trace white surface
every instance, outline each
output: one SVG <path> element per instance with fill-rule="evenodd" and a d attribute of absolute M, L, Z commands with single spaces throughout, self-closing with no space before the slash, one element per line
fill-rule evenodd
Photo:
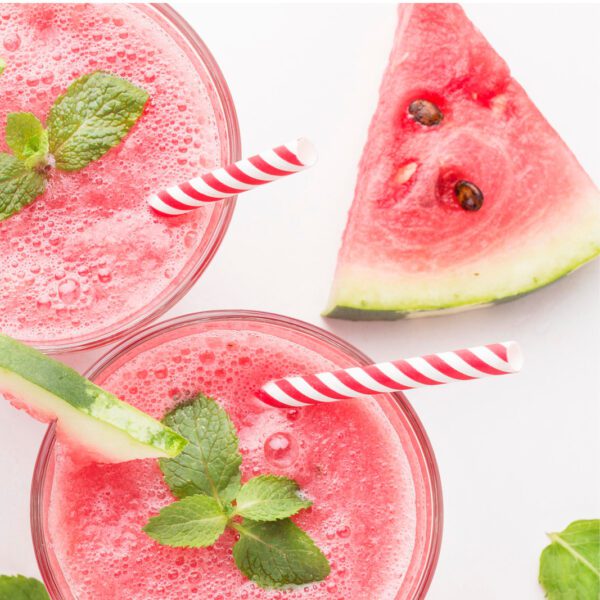
<path fill-rule="evenodd" d="M 391 323 L 324 322 L 318 314 L 325 305 L 347 209 L 352 199 L 356 168 L 396 25 L 393 5 L 244 5 L 187 5 L 176 6 L 210 46 L 226 75 L 238 109 L 245 151 L 257 151 L 303 134 L 313 139 L 319 148 L 320 162 L 314 169 L 241 198 L 229 232 L 216 259 L 194 289 L 168 316 L 214 308 L 252 308 L 288 314 L 329 328 L 379 360 L 514 338 L 521 342 L 527 358 L 521 375 L 413 392 L 409 395 L 429 434 L 440 466 L 445 501 L 444 536 L 439 565 L 428 597 L 434 600 L 542 599 L 536 579 L 538 555 L 547 542 L 543 532 L 563 529 L 572 519 L 600 517 L 600 423 L 597 343 L 600 331 L 599 263 L 586 267 L 558 283 L 515 302 L 460 315 Z M 600 132 L 596 107 L 600 105 L 598 6 L 477 6 L 468 7 L 468 13 L 501 53 L 544 114 L 565 139 L 596 182 L 600 183 Z M 29 482 L 44 427 L 3 403 L 0 407 L 1 438 L 0 471 L 0 573 L 37 574 L 29 533 Z M 95 352 L 67 359 L 83 370 L 101 353 Z"/>

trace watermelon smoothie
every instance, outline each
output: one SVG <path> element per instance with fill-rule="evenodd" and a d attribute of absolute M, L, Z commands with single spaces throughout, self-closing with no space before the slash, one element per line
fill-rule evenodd
<path fill-rule="evenodd" d="M 178 401 L 201 391 L 217 400 L 232 418 L 241 442 L 243 481 L 265 472 L 294 478 L 315 505 L 294 518 L 328 556 L 333 568 L 327 580 L 283 592 L 262 590 L 237 571 L 231 553 L 235 535 L 229 530 L 213 547 L 198 549 L 173 548 L 157 544 L 142 531 L 142 526 L 173 498 L 154 459 L 107 465 L 78 463 L 70 449 L 56 440 L 51 426 L 38 458 L 32 493 L 32 523 L 34 543 L 42 574 L 53 598 L 86 600 L 99 598 L 161 600 L 188 598 L 235 599 L 388 599 L 421 597 L 428 586 L 437 560 L 441 531 L 441 497 L 435 460 L 422 426 L 403 397 L 397 394 L 298 409 L 279 410 L 266 406 L 254 398 L 253 392 L 272 378 L 367 363 L 367 358 L 338 338 L 307 324 L 264 313 L 226 311 L 191 315 L 156 325 L 127 340 L 98 363 L 89 375 L 95 382 L 155 417 L 161 417 Z"/>
<path fill-rule="evenodd" d="M 148 91 L 150 99 L 141 118 L 123 142 L 99 160 L 76 172 L 53 171 L 46 192 L 29 206 L 0 224 L 0 331 L 47 351 L 82 349 L 111 341 L 128 329 L 147 322 L 168 308 L 191 286 L 211 260 L 225 232 L 235 206 L 232 199 L 175 218 L 160 217 L 147 206 L 148 194 L 239 158 L 239 135 L 233 103 L 220 71 L 202 41 L 174 11 L 166 6 L 93 4 L 1 4 L 0 9 L 0 54 L 8 64 L 0 79 L 0 153 L 8 150 L 3 134 L 8 112 L 32 112 L 44 122 L 54 101 L 78 77 L 101 69 L 117 75 Z"/>

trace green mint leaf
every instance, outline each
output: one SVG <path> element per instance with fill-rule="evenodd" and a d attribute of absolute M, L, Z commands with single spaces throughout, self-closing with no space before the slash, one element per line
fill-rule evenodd
<path fill-rule="evenodd" d="M 23 161 L 29 168 L 33 168 L 45 161 L 49 150 L 48 134 L 44 129 L 42 124 L 36 116 L 30 113 L 9 113 L 7 117 L 6 136 L 6 141 L 16 157 Z"/>
<path fill-rule="evenodd" d="M 552 543 L 543 550 L 540 559 L 539 581 L 550 600 L 598 600 L 600 596 L 600 519 L 574 521 L 562 532 L 549 534 Z"/>
<path fill-rule="evenodd" d="M 9 154 L 0 153 L 0 221 L 12 216 L 30 203 L 45 190 L 46 180 L 41 174 L 31 170 L 20 160 Z"/>
<path fill-rule="evenodd" d="M 243 485 L 236 498 L 236 514 L 255 521 L 274 521 L 292 516 L 301 510 L 309 507 L 313 504 L 299 496 L 299 486 L 295 481 L 287 478 L 270 475 L 261 475 L 250 480 Z"/>
<path fill-rule="evenodd" d="M 173 503 L 162 509 L 157 517 L 152 517 L 143 529 L 147 534 L 161 544 L 173 547 L 204 547 L 212 545 L 224 531 L 228 521 L 228 516 L 219 503 L 212 497 L 201 495 L 194 495 Z"/>
<path fill-rule="evenodd" d="M 0 58 L 0 74 L 1 76 L 3 72 L 6 67 L 6 63 L 4 59 L 1 56 Z"/>
<path fill-rule="evenodd" d="M 119 144 L 140 117 L 148 98 L 147 92 L 125 80 L 105 72 L 98 71 L 84 76 L 73 82 L 65 93 L 58 98 L 51 109 L 47 122 L 50 146 L 50 150 L 56 161 L 56 168 L 68 171 L 78 170 L 101 157 L 112 148 Z"/>
<path fill-rule="evenodd" d="M 175 496 L 182 498 L 196 494 L 204 494 L 214 497 L 222 505 L 232 501 L 240 488 L 240 467 L 242 459 L 238 449 L 238 440 L 235 429 L 227 414 L 215 401 L 201 394 L 192 400 L 179 406 L 165 416 L 162 422 L 190 441 L 182 453 L 172 459 L 159 459 L 159 464 L 166 482 Z"/>
<path fill-rule="evenodd" d="M 11 576 L 0 575 L 0 600 L 51 600 L 43 583 L 36 579 L 25 577 L 21 575 Z"/>
<path fill-rule="evenodd" d="M 330 574 L 330 567 L 326 557 L 307 534 L 298 527 L 289 519 L 271 522 L 258 522 L 247 520 L 242 524 L 234 524 L 235 529 L 240 533 L 240 538 L 233 548 L 233 555 L 237 566 L 248 578 L 263 588 L 279 588 L 291 585 L 300 585 L 323 580 Z"/>

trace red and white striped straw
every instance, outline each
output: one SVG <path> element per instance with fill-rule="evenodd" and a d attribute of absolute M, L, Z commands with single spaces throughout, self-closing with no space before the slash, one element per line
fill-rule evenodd
<path fill-rule="evenodd" d="M 400 391 L 415 388 L 480 378 L 492 375 L 501 375 L 519 372 L 523 363 L 523 356 L 519 344 L 512 341 L 406 359 L 304 376 L 288 377 L 267 383 L 255 394 L 261 401 L 275 407 L 298 407 L 342 400 L 381 393 Z"/>
<path fill-rule="evenodd" d="M 217 169 L 181 184 L 165 189 L 151 196 L 148 201 L 151 207 L 163 216 L 174 216 L 183 214 L 202 206 L 255 188 L 264 184 L 301 171 L 315 164 L 317 157 L 316 151 L 312 143 L 306 138 L 299 138 L 291 142 L 239 161 L 231 165 Z"/>

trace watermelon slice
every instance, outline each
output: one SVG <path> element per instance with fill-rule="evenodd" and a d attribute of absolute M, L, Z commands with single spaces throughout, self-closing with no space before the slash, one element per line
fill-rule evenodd
<path fill-rule="evenodd" d="M 389 64 L 380 89 L 380 98 L 361 161 L 355 195 L 344 236 L 327 316 L 354 319 L 393 319 L 450 310 L 455 311 L 517 297 L 549 283 L 578 267 L 600 253 L 600 193 L 568 148 L 535 107 L 502 60 L 456 4 L 406 4 L 399 7 L 399 23 Z"/>
<path fill-rule="evenodd" d="M 67 366 L 7 336 L 0 334 L 0 398 L 4 395 L 15 407 L 24 409 L 32 416 L 43 422 L 57 421 L 57 435 L 73 449 L 81 460 L 111 463 L 146 458 L 171 458 L 178 455 L 187 444 L 187 440 L 170 428 L 97 386 Z"/>

